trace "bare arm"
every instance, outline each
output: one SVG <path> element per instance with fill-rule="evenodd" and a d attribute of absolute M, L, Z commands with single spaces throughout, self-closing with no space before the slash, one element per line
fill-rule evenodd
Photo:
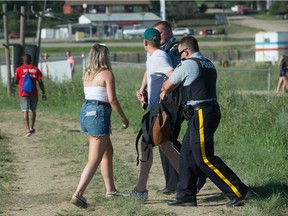
<path fill-rule="evenodd" d="M 175 88 L 175 86 L 168 80 L 167 80 L 163 83 L 162 87 L 162 91 L 160 95 L 160 99 L 163 100 L 164 100 L 168 97 L 169 93 L 173 91 Z"/>
<path fill-rule="evenodd" d="M 170 76 L 173 72 L 175 70 L 170 70 L 172 71 L 168 71 L 166 74 L 167 77 L 171 77 Z"/>
<path fill-rule="evenodd" d="M 113 109 L 114 109 L 121 119 L 124 124 L 124 128 L 126 128 L 129 126 L 129 122 L 124 113 L 120 105 L 116 96 L 115 85 L 115 79 L 113 73 L 109 71 L 102 71 L 103 75 L 105 80 L 108 97 L 108 100 Z"/>
<path fill-rule="evenodd" d="M 38 81 L 39 85 L 39 86 L 42 92 L 42 100 L 46 101 L 47 99 L 46 93 L 45 92 L 45 88 L 44 84 L 42 80 L 40 80 Z"/>
<path fill-rule="evenodd" d="M 19 83 L 19 77 L 18 79 L 15 75 L 14 79 L 16 84 L 18 85 Z"/>
<path fill-rule="evenodd" d="M 136 95 L 139 101 L 141 101 L 142 97 L 141 94 L 145 89 L 146 91 L 147 85 L 147 73 L 145 72 L 143 76 L 141 85 L 140 89 L 136 92 Z"/>

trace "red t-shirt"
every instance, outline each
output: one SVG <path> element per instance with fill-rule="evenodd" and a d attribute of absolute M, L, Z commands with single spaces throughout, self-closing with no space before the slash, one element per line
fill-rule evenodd
<path fill-rule="evenodd" d="M 31 64 L 25 64 L 27 65 L 23 65 L 17 68 L 15 72 L 15 78 L 19 79 L 19 83 L 18 87 L 19 95 L 20 97 L 27 96 L 38 96 L 38 92 L 36 84 L 36 81 L 43 79 L 43 76 L 40 70 L 35 66 Z M 22 86 L 26 72 L 27 74 L 28 72 L 33 81 L 34 87 L 34 91 L 30 94 L 28 94 L 22 91 Z"/>

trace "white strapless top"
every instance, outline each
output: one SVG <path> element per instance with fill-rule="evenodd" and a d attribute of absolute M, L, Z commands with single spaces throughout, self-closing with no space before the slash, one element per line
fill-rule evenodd
<path fill-rule="evenodd" d="M 97 100 L 105 102 L 108 102 L 108 97 L 107 92 L 105 87 L 99 86 L 92 86 L 88 87 L 84 87 L 84 92 L 86 101 L 87 100 Z"/>

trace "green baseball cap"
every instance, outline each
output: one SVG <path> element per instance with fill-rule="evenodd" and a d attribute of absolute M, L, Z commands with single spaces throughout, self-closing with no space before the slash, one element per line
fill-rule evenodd
<path fill-rule="evenodd" d="M 159 31 L 154 28 L 149 28 L 145 30 L 144 35 L 144 39 L 148 41 L 154 41 L 161 40 L 161 35 Z"/>

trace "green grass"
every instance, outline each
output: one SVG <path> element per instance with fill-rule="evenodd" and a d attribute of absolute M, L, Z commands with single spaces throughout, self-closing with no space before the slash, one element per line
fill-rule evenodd
<path fill-rule="evenodd" d="M 235 65 L 229 68 L 219 68 L 218 75 L 218 99 L 221 107 L 222 115 L 221 123 L 215 135 L 215 152 L 238 174 L 240 178 L 259 194 L 260 198 L 249 201 L 247 205 L 243 207 L 244 215 L 274 215 L 283 216 L 288 214 L 288 188 L 287 184 L 288 174 L 288 150 L 287 146 L 288 140 L 287 134 L 288 120 L 287 112 L 288 108 L 287 97 L 272 95 L 268 102 L 266 95 L 259 95 L 239 94 L 238 90 L 267 90 L 267 65 L 246 65 Z M 48 99 L 45 103 L 40 102 L 38 108 L 41 112 L 59 119 L 70 119 L 75 120 L 79 118 L 79 112 L 83 99 L 83 91 L 80 70 L 75 80 L 62 83 L 54 83 L 49 80 L 45 79 Z M 117 65 L 114 69 L 118 98 L 132 125 L 128 130 L 134 137 L 139 127 L 142 114 L 139 103 L 136 99 L 135 93 L 141 83 L 144 67 L 128 67 Z M 53 132 L 54 136 L 46 139 L 48 150 L 59 157 L 72 158 L 77 155 L 81 160 L 74 169 L 66 172 L 77 174 L 86 161 L 86 150 L 74 144 L 88 141 L 77 133 L 69 133 L 69 135 L 63 135 L 68 129 L 63 126 L 63 130 L 55 133 L 53 124 L 48 125 L 41 121 L 36 122 L 49 133 Z M 93 200 L 116 214 L 129 215 L 134 215 L 136 211 L 139 215 L 160 215 L 159 211 L 145 208 L 137 202 L 128 202 L 124 199 L 109 201 L 104 198 L 98 197 Z M 1 184 L 0 189 L 0 200 L 4 200 L 5 194 L 13 177 L 13 169 L 7 169 L 13 157 L 6 148 L 9 140 L 5 139 L 5 135 L 1 134 L 0 143 L 0 155 L 9 155 L 0 157 Z M 131 190 L 131 185 L 135 184 L 135 177 L 123 161 L 120 155 L 115 154 L 115 173 L 117 185 L 124 190 Z M 1 85 L 0 100 L 6 103 L 0 103 L 0 109 L 2 113 L 9 109 L 18 109 L 18 97 L 16 92 L 8 99 L 5 88 Z M 275 90 L 278 79 L 277 66 L 272 66 L 271 77 L 271 90 Z M 119 118 L 113 111 L 113 125 L 121 125 Z M 95 183 L 90 186 L 96 190 L 103 190 L 103 186 Z M 100 176 L 96 176 L 96 182 L 102 181 Z M 9 120 L 1 116 L 0 122 Z M 0 201 L 0 209 L 4 203 Z M 185 133 L 182 129 L 181 136 Z M 73 148 L 67 148 L 73 144 Z M 61 138 L 61 143 L 57 142 Z"/>

